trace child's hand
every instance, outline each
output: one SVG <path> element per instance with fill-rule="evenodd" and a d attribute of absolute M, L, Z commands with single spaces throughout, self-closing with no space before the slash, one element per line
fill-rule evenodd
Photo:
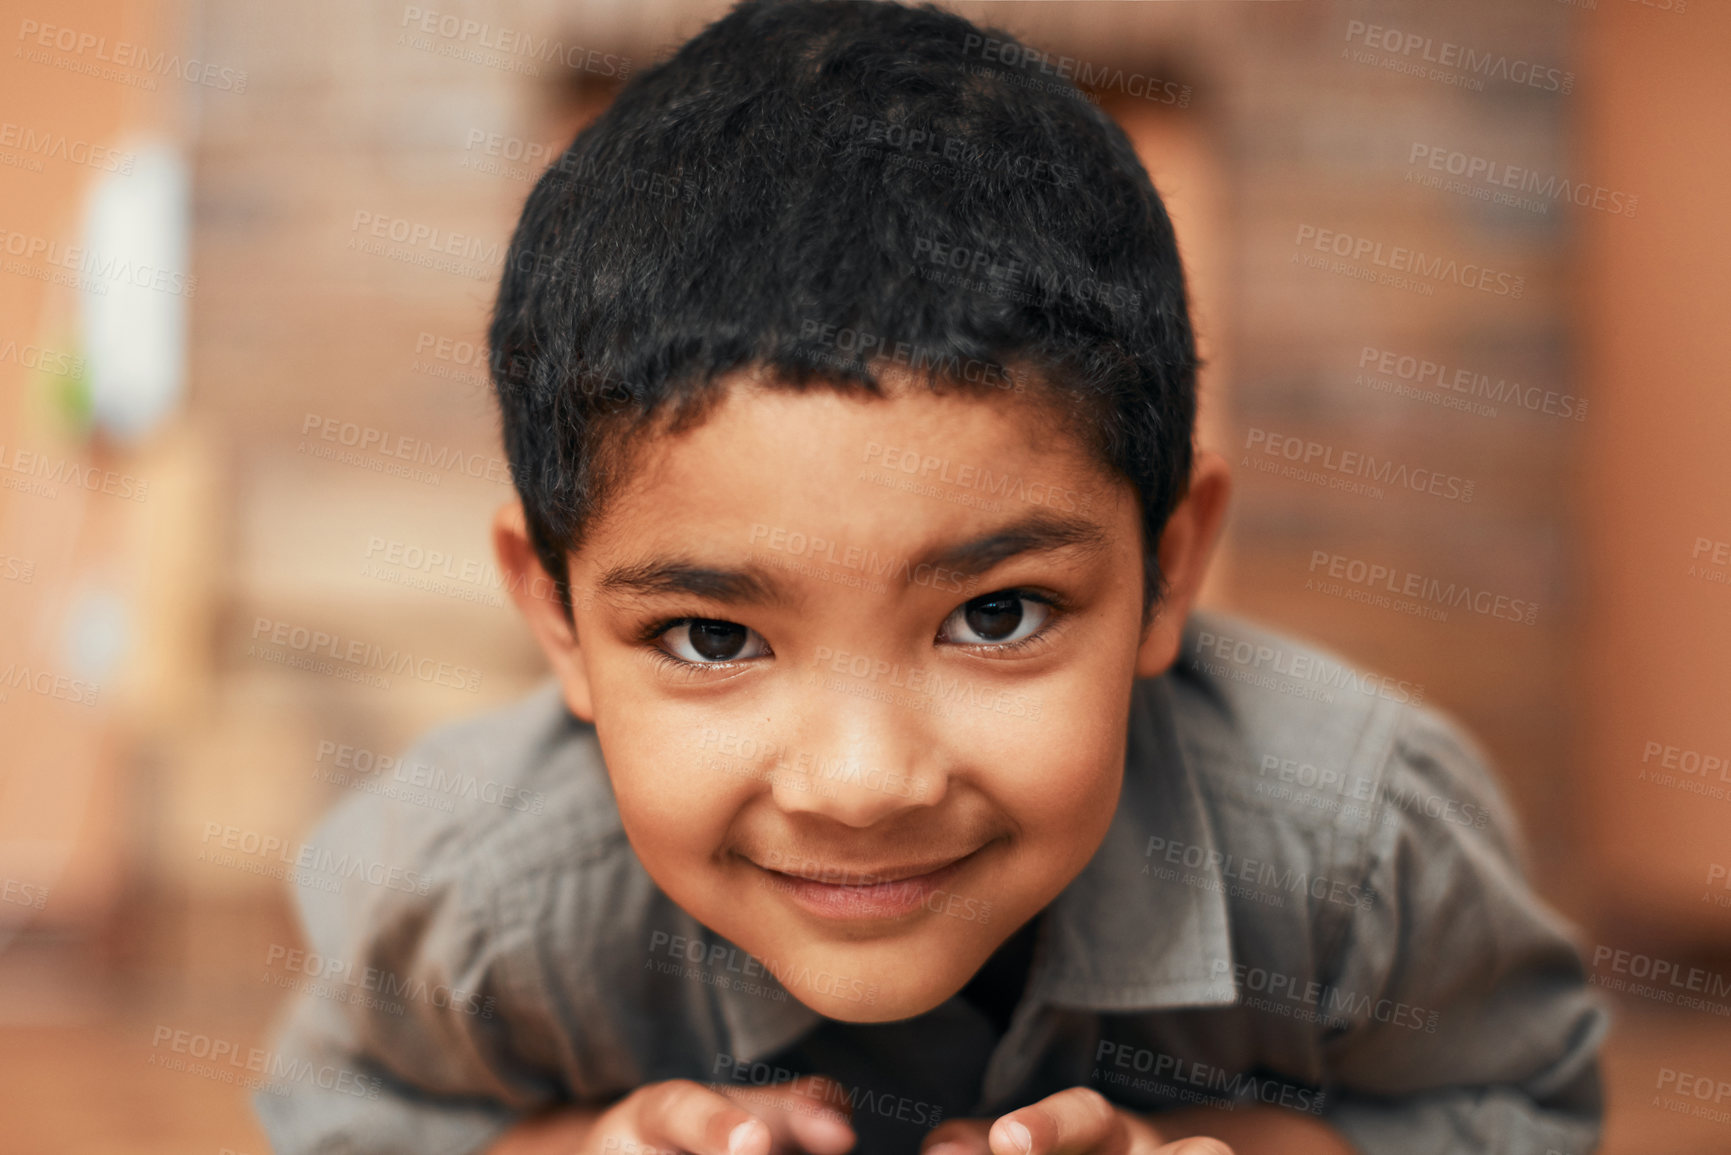
<path fill-rule="evenodd" d="M 604 1108 L 565 1108 L 517 1125 L 489 1150 L 489 1155 L 792 1155 L 842 1155 L 853 1147 L 856 1137 L 848 1121 L 851 1111 L 831 1105 L 849 1102 L 833 1081 L 822 1076 L 809 1076 L 765 1087 L 702 1083 L 681 1079 L 646 1084 Z"/>
<path fill-rule="evenodd" d="M 959 1118 L 946 1121 L 928 1134 L 922 1143 L 921 1155 L 1233 1155 L 1231 1148 L 1219 1140 L 1197 1136 L 1167 1142 L 1146 1116 L 1117 1108 L 1092 1088 L 1077 1085 L 995 1119 Z"/>

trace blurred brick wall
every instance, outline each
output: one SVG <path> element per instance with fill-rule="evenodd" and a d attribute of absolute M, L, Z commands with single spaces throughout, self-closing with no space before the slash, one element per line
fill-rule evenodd
<path fill-rule="evenodd" d="M 1468 196 L 1416 182 L 1450 178 L 1425 162 L 1457 153 L 1589 183 L 1564 131 L 1578 104 L 1568 6 L 1315 4 L 1088 6 L 1090 20 L 1065 20 L 1066 7 L 962 6 L 1111 77 L 1097 94 L 1127 124 L 1166 125 L 1147 140 L 1189 141 L 1185 160 L 1144 151 L 1176 204 L 1205 206 L 1209 225 L 1185 226 L 1209 368 L 1205 436 L 1233 458 L 1240 483 L 1215 599 L 1301 632 L 1410 685 L 1400 690 L 1454 711 L 1485 741 L 1525 818 L 1542 870 L 1568 857 L 1576 796 L 1558 790 L 1573 756 L 1572 638 L 1578 626 L 1572 478 L 1586 404 L 1568 361 L 1565 254 L 1584 209 L 1561 203 L 1493 204 L 1479 179 Z M 217 778 L 244 764 L 224 812 L 294 824 L 311 816 L 329 792 L 312 781 L 317 740 L 390 751 L 431 721 L 515 693 L 539 668 L 499 591 L 459 574 L 490 567 L 484 525 L 507 486 L 446 469 L 435 481 L 378 472 L 404 463 L 350 436 L 480 461 L 501 477 L 479 346 L 501 252 L 533 174 L 612 89 L 614 64 L 558 76 L 532 59 L 471 49 L 401 5 L 343 15 L 343 37 L 277 6 L 247 2 L 209 8 L 203 34 L 212 55 L 246 59 L 253 70 L 248 100 L 209 104 L 200 131 L 198 255 L 206 286 L 194 350 L 194 406 L 221 429 L 231 477 L 230 558 L 214 658 L 225 706 L 201 757 Z M 428 654 L 484 675 L 478 694 L 398 678 L 387 692 L 258 660 L 247 648 L 281 624 Z M 609 36 L 557 22 L 553 8 L 504 6 L 460 14 L 530 28 L 637 63 L 701 19 L 695 7 L 614 15 Z M 1465 86 L 1392 71 L 1445 41 L 1501 58 L 1504 72 L 1531 72 L 1538 86 L 1495 77 Z M 1394 284 L 1364 282 L 1334 267 L 1356 246 L 1359 268 L 1386 274 L 1409 248 L 1450 271 Z M 1446 392 L 1416 375 L 1422 361 L 1485 378 L 1493 397 Z M 1388 480 L 1351 492 L 1325 463 L 1369 454 Z M 1312 455 L 1309 481 L 1259 471 L 1288 463 L 1268 447 Z M 1433 41 L 1410 54 L 1383 50 L 1388 27 Z M 1397 601 L 1386 589 L 1413 581 L 1433 595 Z M 1204 201 L 1187 185 L 1189 172 L 1213 182 Z M 1376 566 L 1381 588 L 1345 578 Z"/>

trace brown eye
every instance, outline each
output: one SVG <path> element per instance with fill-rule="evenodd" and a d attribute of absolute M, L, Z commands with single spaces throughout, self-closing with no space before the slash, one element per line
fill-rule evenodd
<path fill-rule="evenodd" d="M 1051 605 L 1036 598 L 1013 591 L 1000 591 L 972 599 L 954 610 L 940 631 L 938 640 L 969 645 L 1006 645 L 1022 640 L 1036 632 L 1051 615 Z"/>
<path fill-rule="evenodd" d="M 992 595 L 968 603 L 963 607 L 965 623 L 975 634 L 989 641 L 1000 641 L 1012 634 L 1023 618 L 1022 601 L 1019 597 L 1004 595 Z"/>
<path fill-rule="evenodd" d="M 675 657 L 693 664 L 719 663 L 758 657 L 768 652 L 767 643 L 754 631 L 737 623 L 711 619 L 689 619 L 673 624 L 660 638 Z"/>

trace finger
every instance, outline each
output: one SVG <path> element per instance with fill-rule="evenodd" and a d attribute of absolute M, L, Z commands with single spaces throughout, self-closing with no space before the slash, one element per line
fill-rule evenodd
<path fill-rule="evenodd" d="M 780 1153 L 795 1149 L 815 1155 L 842 1155 L 854 1146 L 857 1137 L 850 1124 L 851 1104 L 849 1097 L 839 1083 L 825 1076 L 804 1076 L 786 1082 L 764 1086 L 711 1085 L 718 1091 L 760 1118 L 771 1130 L 774 1151 Z"/>
<path fill-rule="evenodd" d="M 991 1155 L 987 1135 L 993 1120 L 976 1118 L 954 1118 L 946 1121 L 930 1131 L 922 1141 L 919 1155 Z"/>
<path fill-rule="evenodd" d="M 700 1155 L 771 1155 L 772 1139 L 770 1128 L 756 1115 L 715 1090 L 691 1080 L 677 1079 L 652 1083 L 634 1093 L 633 1121 L 639 1134 L 652 1145 Z"/>
<path fill-rule="evenodd" d="M 993 1123 L 989 1135 L 992 1155 L 1128 1155 L 1129 1135 L 1118 1112 L 1104 1096 L 1088 1087 L 1075 1086 L 1056 1093 L 1028 1107 L 1003 1115 Z"/>
<path fill-rule="evenodd" d="M 1156 1148 L 1151 1155 L 1234 1155 L 1233 1150 L 1225 1143 L 1216 1139 L 1204 1137 L 1196 1137 L 1179 1140 Z"/>
<path fill-rule="evenodd" d="M 787 1088 L 790 1098 L 787 1108 L 789 1126 L 797 1143 L 812 1155 L 842 1155 L 853 1148 L 857 1137 L 851 1125 L 852 1100 L 840 1083 L 826 1076 L 805 1076 L 792 1081 Z"/>

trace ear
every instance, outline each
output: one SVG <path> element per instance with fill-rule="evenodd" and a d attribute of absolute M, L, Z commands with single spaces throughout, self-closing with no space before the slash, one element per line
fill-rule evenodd
<path fill-rule="evenodd" d="M 1139 677 L 1155 677 L 1165 672 L 1177 658 L 1183 626 L 1196 599 L 1222 527 L 1232 485 L 1229 463 L 1215 451 L 1199 450 L 1196 456 L 1188 492 L 1172 513 L 1162 533 L 1157 555 L 1160 568 L 1168 583 L 1167 597 L 1155 607 L 1155 616 L 1138 650 L 1135 673 Z"/>
<path fill-rule="evenodd" d="M 506 586 L 560 682 L 567 707 L 580 719 L 592 723 L 594 711 L 590 683 L 574 626 L 568 621 L 554 582 L 544 568 L 530 540 L 521 503 L 514 500 L 498 509 L 492 522 L 492 538 L 496 559 Z"/>

